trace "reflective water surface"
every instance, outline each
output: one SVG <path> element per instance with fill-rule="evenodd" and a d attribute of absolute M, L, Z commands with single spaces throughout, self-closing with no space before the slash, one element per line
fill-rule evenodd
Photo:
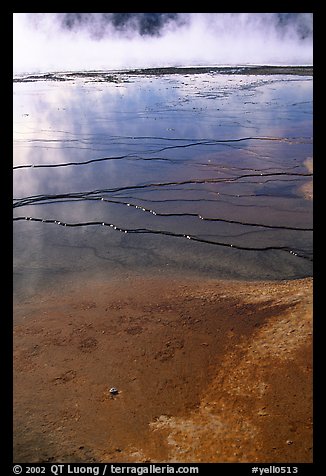
<path fill-rule="evenodd" d="M 81 278 L 85 282 L 95 276 L 110 278 L 130 273 L 145 274 L 180 273 L 184 276 L 202 275 L 218 278 L 247 279 L 286 279 L 312 275 L 312 200 L 303 192 L 313 177 L 309 165 L 312 160 L 312 80 L 310 76 L 220 74 L 212 72 L 204 74 L 160 75 L 78 75 L 58 80 L 44 78 L 14 82 L 14 297 L 22 297 L 43 285 L 58 286 L 66 280 Z"/>

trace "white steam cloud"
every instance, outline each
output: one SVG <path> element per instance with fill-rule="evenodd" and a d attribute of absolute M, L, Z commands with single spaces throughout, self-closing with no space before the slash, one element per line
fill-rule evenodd
<path fill-rule="evenodd" d="M 116 14 L 84 14 L 88 17 L 67 17 L 63 14 L 14 13 L 13 18 L 13 56 L 14 74 L 53 71 L 114 70 L 121 69 L 172 66 L 235 65 L 261 64 L 267 65 L 313 65 L 312 24 L 312 13 L 288 14 L 264 13 L 196 13 L 180 14 L 157 25 L 157 30 L 152 29 L 148 32 L 140 31 L 139 14 L 135 14 L 126 21 L 117 25 L 110 16 Z"/>

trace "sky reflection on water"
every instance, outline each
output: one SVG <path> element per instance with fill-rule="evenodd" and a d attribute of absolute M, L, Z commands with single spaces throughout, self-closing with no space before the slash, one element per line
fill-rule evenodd
<path fill-rule="evenodd" d="M 245 279 L 281 279 L 312 275 L 312 202 L 303 197 L 301 186 L 311 179 L 304 162 L 312 156 L 312 77 L 224 75 L 206 73 L 195 75 L 138 76 L 126 75 L 118 82 L 88 81 L 84 78 L 61 82 L 51 81 L 17 82 L 14 87 L 14 217 L 29 217 L 50 221 L 45 223 L 25 219 L 14 221 L 14 266 L 16 289 L 21 290 L 26 283 L 32 288 L 41 282 L 78 273 L 102 273 L 110 278 L 121 272 L 205 274 L 214 277 Z M 58 227 L 54 220 L 67 225 Z"/>

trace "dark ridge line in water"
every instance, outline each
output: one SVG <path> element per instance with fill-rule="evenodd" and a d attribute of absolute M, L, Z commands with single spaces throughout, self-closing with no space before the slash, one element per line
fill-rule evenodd
<path fill-rule="evenodd" d="M 244 138 L 224 140 L 218 140 L 210 139 L 202 141 L 195 142 L 188 144 L 168 146 L 162 147 L 158 149 L 149 151 L 146 153 L 157 153 L 162 152 L 166 150 L 170 150 L 182 148 L 186 148 L 201 145 L 211 145 L 223 143 L 230 146 L 234 143 L 243 141 L 252 140 L 273 141 L 288 142 L 288 140 L 283 138 L 272 138 L 262 137 L 264 138 L 256 137 L 248 137 Z"/>
<path fill-rule="evenodd" d="M 143 186 L 132 186 L 114 190 L 99 190 L 87 192 L 81 192 L 61 194 L 51 195 L 41 195 L 14 199 L 13 208 L 17 208 L 22 207 L 28 205 L 34 205 L 45 200 L 52 200 L 52 204 L 56 201 L 65 201 L 65 199 L 78 199 L 91 200 L 93 195 L 94 199 L 103 197 L 96 197 L 97 194 L 113 193 L 113 195 L 118 192 L 132 189 L 136 191 L 138 189 L 147 192 L 155 192 L 161 187 L 153 188 L 149 188 L 147 189 Z M 264 182 L 245 181 L 240 183 L 249 184 L 265 184 L 269 182 L 273 182 L 280 179 L 273 180 L 271 179 Z M 183 191 L 196 191 L 196 189 L 189 187 L 190 188 L 172 189 L 167 189 L 168 192 L 169 190 L 185 192 Z M 281 180 L 281 182 L 296 182 L 296 179 L 292 180 Z M 211 191 L 209 192 L 213 194 L 220 195 L 220 193 Z M 158 184 L 152 184 L 147 187 L 152 187 Z M 260 196 L 268 196 L 270 195 L 263 194 Z"/>
<path fill-rule="evenodd" d="M 200 145 L 214 145 L 216 142 L 210 142 L 199 142 L 190 144 L 174 146 L 167 146 L 160 149 L 155 150 L 151 150 L 144 153 L 154 153 L 161 152 L 165 150 L 179 148 L 185 148 Z M 83 150 L 100 151 L 104 151 L 106 146 L 99 148 L 94 147 L 76 146 L 65 145 L 60 147 L 60 149 L 72 149 Z M 108 160 L 125 158 L 131 155 L 127 155 L 125 156 L 117 157 L 109 158 L 111 157 L 100 159 L 101 160 Z M 34 146 L 34 148 L 43 149 L 45 146 Z M 48 147 L 47 145 L 46 149 L 51 149 L 56 150 L 56 147 Z M 84 163 L 72 163 L 68 165 L 79 165 Z M 60 166 L 66 166 L 66 163 L 64 163 Z M 27 147 L 27 145 L 23 145 L 23 147 Z M 59 166 L 58 164 L 54 166 Z"/>
<path fill-rule="evenodd" d="M 271 191 L 270 193 L 264 192 L 258 192 L 255 194 L 227 194 L 219 192 L 213 190 L 199 189 L 199 190 L 195 187 L 185 187 L 179 188 L 170 186 L 164 190 L 161 190 L 163 192 L 169 192 L 173 191 L 180 192 L 193 192 L 211 194 L 209 195 L 228 196 L 238 198 L 256 197 L 257 198 L 262 197 L 266 197 L 278 199 L 282 198 L 291 199 L 296 199 L 301 198 L 296 194 L 295 196 L 291 193 L 284 193 L 276 195 Z M 293 182 L 297 183 L 300 178 L 292 179 L 284 179 L 280 178 L 278 179 L 267 179 L 264 181 L 256 182 L 258 181 L 243 181 L 239 183 L 243 184 L 264 185 L 273 182 L 277 182 L 286 183 Z M 160 190 L 159 186 L 157 187 L 152 186 L 147 188 L 133 189 L 134 194 L 135 193 L 139 192 L 148 194 L 156 192 Z M 119 195 L 126 190 L 109 191 L 111 190 L 102 190 L 102 193 L 110 193 L 114 197 L 121 198 L 125 198 L 125 195 Z M 230 182 L 232 181 L 224 182 L 230 186 L 234 184 Z M 142 196 L 138 197 L 131 197 L 137 199 L 142 200 Z"/>
<path fill-rule="evenodd" d="M 252 136 L 235 139 L 227 139 L 199 138 L 183 138 L 177 137 L 155 136 L 122 136 L 118 135 L 108 136 L 104 133 L 100 134 L 93 134 L 86 136 L 83 134 L 77 134 L 69 131 L 57 130 L 39 129 L 38 132 L 62 133 L 76 136 L 80 136 L 83 138 L 71 139 L 18 139 L 14 142 L 44 142 L 48 143 L 55 142 L 78 142 L 85 143 L 94 142 L 94 137 L 101 137 L 102 134 L 106 140 L 100 144 L 107 144 L 107 143 L 118 139 L 131 140 L 153 140 L 190 142 L 204 142 L 221 143 L 238 142 L 250 140 L 275 141 L 293 143 L 310 143 L 312 139 L 311 137 L 280 137 L 264 136 L 260 137 Z M 22 135 L 26 134 L 30 134 L 30 132 L 17 131 L 17 133 Z M 125 144 L 125 142 L 119 142 L 116 144 Z"/>
<path fill-rule="evenodd" d="M 159 203 L 163 203 L 184 202 L 188 203 L 201 202 L 224 203 L 232 207 L 257 208 L 266 208 L 281 212 L 292 213 L 292 209 L 280 208 L 273 205 L 262 204 L 236 203 L 231 201 L 219 199 L 221 198 L 216 199 L 200 198 L 186 199 L 188 198 L 170 199 L 152 199 L 140 197 L 130 196 L 125 195 L 119 196 L 117 197 L 123 199 L 138 200 L 142 202 Z M 279 196 L 264 194 L 259 195 L 253 194 L 245 194 L 241 195 L 237 194 L 228 194 L 217 192 L 213 192 L 220 196 L 224 196 L 236 198 L 257 198 L 266 196 L 270 198 L 275 198 L 279 199 Z M 286 198 L 293 199 L 298 199 L 298 196 L 290 196 Z M 50 202 L 42 202 L 47 204 L 54 203 L 56 201 Z M 309 211 L 301 212 L 302 213 L 310 213 Z M 80 199 L 72 200 L 73 201 L 77 201 Z M 110 202 L 110 200 L 104 199 L 108 201 Z M 62 203 L 66 201 L 61 201 Z M 80 200 L 84 200 L 83 198 Z"/>
<path fill-rule="evenodd" d="M 215 142 L 219 143 L 238 142 L 249 140 L 265 140 L 286 141 L 290 141 L 297 138 L 271 137 L 267 136 L 257 137 L 253 136 L 235 139 L 226 139 L 200 138 L 193 139 L 193 138 L 168 137 L 162 136 L 116 136 L 118 135 L 108 136 L 104 134 L 105 139 L 109 142 L 118 139 L 145 140 L 155 140 L 172 141 L 195 142 Z M 89 141 L 93 141 L 94 134 L 86 138 L 83 134 L 81 139 L 64 139 L 65 142 L 77 142 L 88 143 Z M 48 143 L 57 142 L 62 142 L 62 139 L 37 139 L 29 139 L 23 140 L 30 143 L 35 142 L 44 142 Z M 46 130 L 43 129 L 43 131 L 48 132 L 54 132 L 56 131 Z M 57 131 L 72 134 L 71 132 L 67 131 Z M 26 134 L 26 132 L 18 132 L 21 134 Z M 96 138 L 100 135 L 96 134 Z"/>
<path fill-rule="evenodd" d="M 116 136 L 110 136 L 109 140 L 123 139 L 142 140 L 154 140 L 173 141 L 196 142 L 200 141 L 203 142 L 225 143 L 234 142 L 240 142 L 250 140 L 273 141 L 287 142 L 300 141 L 297 143 L 304 143 L 308 140 L 312 141 L 310 137 L 294 137 L 260 136 L 250 136 L 241 138 L 233 139 L 225 139 L 203 138 L 187 138 L 177 137 L 155 136 Z M 85 140 L 92 140 L 92 135 L 90 138 Z M 241 123 L 238 124 L 241 125 Z"/>
<path fill-rule="evenodd" d="M 163 158 L 144 158 L 133 154 L 121 155 L 123 156 L 107 157 L 97 158 L 79 162 L 71 162 L 55 164 L 29 164 L 14 166 L 13 170 L 28 168 L 50 168 L 72 166 L 84 165 L 97 162 L 112 160 L 131 159 L 133 158 L 139 160 L 160 160 L 173 161 L 173 159 Z M 156 150 L 156 153 L 171 149 L 180 148 L 185 148 L 200 145 L 210 145 L 222 143 L 231 143 L 251 140 L 274 141 L 288 142 L 290 140 L 286 138 L 270 137 L 247 137 L 243 138 L 221 140 L 209 139 L 205 139 L 187 144 L 171 146 L 167 146 Z M 173 139 L 176 140 L 190 141 L 188 139 Z M 47 142 L 39 139 L 34 140 L 36 141 Z M 97 150 L 93 148 L 88 148 L 91 150 Z M 157 138 L 161 140 L 166 138 Z M 149 151 L 148 153 L 153 153 L 153 151 Z M 61 142 L 58 139 L 57 142 Z M 85 147 L 81 149 L 86 149 Z"/>
<path fill-rule="evenodd" d="M 108 203 L 119 204 L 129 206 L 147 211 L 153 214 L 154 210 L 144 208 L 142 205 L 137 205 L 130 202 L 125 202 L 120 200 L 116 200 L 99 197 L 80 197 L 82 198 L 60 199 L 59 203 L 68 203 L 70 202 L 75 203 L 81 201 L 103 201 Z M 143 202 L 161 203 L 180 202 L 210 202 L 217 203 L 217 199 L 168 199 L 154 200 L 130 196 L 122 196 L 118 198 L 126 198 L 135 200 L 139 200 Z M 292 210 L 288 210 L 284 208 L 279 208 L 272 205 L 236 203 L 218 198 L 218 203 L 224 203 L 232 207 L 257 208 L 266 208 L 282 212 L 292 212 Z M 45 199 L 44 201 L 32 202 L 26 202 L 22 204 L 19 203 L 14 205 L 15 208 L 26 206 L 45 205 L 58 203 L 56 200 L 49 200 Z M 217 192 L 218 195 L 223 196 L 229 196 L 237 198 L 246 197 L 253 197 L 257 198 L 264 195 L 239 195 L 225 194 Z M 161 214 L 159 212 L 155 212 L 156 216 Z"/>
<path fill-rule="evenodd" d="M 32 168 L 55 168 L 71 166 L 86 165 L 106 161 L 122 160 L 141 161 L 148 161 L 152 162 L 157 161 L 166 162 L 177 165 L 186 164 L 189 162 L 192 166 L 203 167 L 214 169 L 221 169 L 218 171 L 227 170 L 240 170 L 242 171 L 247 170 L 256 172 L 272 170 L 281 168 L 279 166 L 267 167 L 260 169 L 256 168 L 231 166 L 218 163 L 211 163 L 188 161 L 188 158 L 176 159 L 164 157 L 143 157 L 133 154 L 127 154 L 127 155 L 111 157 L 105 157 L 87 160 L 88 161 L 71 162 L 55 164 L 29 164 L 14 166 L 13 170 Z M 293 165 L 286 167 L 281 167 L 282 170 L 300 168 L 302 165 Z M 148 151 L 143 153 L 149 153 Z"/>
<path fill-rule="evenodd" d="M 282 225 L 271 225 L 259 223 L 246 222 L 235 220 L 226 219 L 213 217 L 204 217 L 200 214 L 190 212 L 170 213 L 157 212 L 157 211 L 138 205 L 129 202 L 125 202 L 116 200 L 108 199 L 101 197 L 86 197 L 84 198 L 77 199 L 78 201 L 82 200 L 99 201 L 117 204 L 141 210 L 141 211 L 149 213 L 155 216 L 166 217 L 194 217 L 199 219 L 203 221 L 220 222 L 231 224 L 238 224 L 244 226 L 260 227 L 264 228 L 297 231 L 312 232 L 313 228 L 293 227 Z M 47 201 L 40 203 L 41 202 L 34 203 L 37 205 L 56 203 L 58 203 L 54 201 Z M 15 208 L 22 206 L 26 206 L 33 205 L 33 201 L 20 205 L 16 205 Z M 61 200 L 60 203 L 64 203 Z M 69 202 L 70 200 L 64 202 Z"/>
<path fill-rule="evenodd" d="M 119 198 L 128 199 L 132 199 L 141 200 L 147 202 L 159 203 L 172 202 L 201 202 L 199 201 L 215 202 L 216 204 L 216 199 L 200 198 L 186 199 L 188 198 L 166 199 L 153 199 L 140 197 L 129 195 L 121 195 L 113 193 L 113 196 L 117 196 Z M 255 194 L 230 194 L 221 192 L 209 191 L 210 194 L 235 198 L 255 198 L 266 197 L 279 199 L 280 197 L 277 195 L 265 193 Z M 170 188 L 169 191 L 196 191 L 196 188 L 186 188 L 182 189 L 174 188 L 176 189 Z M 290 199 L 297 199 L 297 196 L 290 195 L 285 198 Z M 229 203 L 232 205 L 238 205 L 232 202 L 228 202 L 224 201 L 224 203 Z M 258 207 L 265 206 L 270 207 L 267 205 L 257 205 Z M 151 192 L 151 190 L 147 190 L 146 192 Z M 247 206 L 246 204 L 242 206 Z"/>
<path fill-rule="evenodd" d="M 123 156 L 107 157 L 92 159 L 85 161 L 54 164 L 29 164 L 14 166 L 12 170 L 31 168 L 54 168 L 70 166 L 86 165 L 99 162 L 115 160 L 149 161 L 151 162 L 157 161 L 166 162 L 177 165 L 188 163 L 188 158 L 176 159 L 164 157 L 143 157 L 133 154 L 129 154 Z M 248 170 L 257 172 L 262 171 L 266 171 L 280 168 L 279 166 L 267 167 L 261 169 L 246 167 L 242 167 L 230 166 L 218 163 L 193 162 L 191 159 L 190 163 L 192 166 L 205 167 L 213 169 L 217 168 L 227 170 Z M 300 168 L 302 165 L 293 165 L 286 167 L 281 167 L 282 170 Z M 275 160 L 273 163 L 278 164 Z"/>
<path fill-rule="evenodd" d="M 301 165 L 297 165 L 277 167 L 269 167 L 259 168 L 245 167 L 241 167 L 225 165 L 218 163 L 213 163 L 195 162 L 191 162 L 191 165 L 205 167 L 213 169 L 218 169 L 218 171 L 224 171 L 222 170 L 229 171 L 236 170 L 236 171 L 240 170 L 243 171 L 247 170 L 248 171 L 258 172 L 274 170 L 275 169 L 279 170 L 281 167 L 281 170 L 284 170 L 300 168 L 304 167 Z M 186 162 L 186 160 L 181 160 L 180 163 Z M 178 163 L 177 160 L 176 158 L 176 163 Z"/>
<path fill-rule="evenodd" d="M 122 233 L 139 234 L 153 234 L 169 236 L 180 238 L 186 238 L 186 239 L 202 243 L 231 248 L 246 251 L 269 251 L 273 250 L 284 251 L 296 256 L 307 260 L 313 262 L 313 259 L 303 254 L 299 254 L 301 250 L 293 250 L 288 247 L 282 246 L 252 247 L 248 247 L 222 242 L 218 242 L 198 237 L 199 236 L 160 230 L 154 230 L 145 228 L 131 229 L 127 229 L 121 228 L 111 223 L 99 221 L 94 221 L 74 223 L 69 223 L 53 219 L 45 219 L 34 217 L 29 217 L 22 216 L 18 217 L 14 217 L 12 221 L 19 221 L 23 220 L 37 222 L 52 224 L 55 224 L 66 227 L 102 226 L 113 228 L 113 229 Z"/>
<path fill-rule="evenodd" d="M 189 138 L 174 137 L 156 136 L 109 136 L 103 135 L 108 140 L 103 143 L 109 142 L 113 140 L 119 139 L 142 140 L 151 140 L 174 141 L 172 142 L 179 141 L 197 143 L 207 143 L 205 142 L 220 143 L 239 142 L 251 140 L 271 141 L 290 142 L 292 143 L 293 140 L 298 140 L 298 137 L 290 138 L 284 137 L 262 136 L 250 136 L 241 138 L 233 139 L 225 139 L 203 138 L 195 138 L 197 139 Z M 57 142 L 62 142 L 62 139 L 27 139 L 26 142 L 44 142 L 48 143 Z M 88 143 L 89 141 L 93 141 L 93 136 L 86 138 L 82 136 L 84 138 L 78 139 L 65 139 L 64 142 L 77 142 Z M 300 138 L 306 140 L 310 138 L 308 138 Z M 98 137 L 98 134 L 95 136 Z"/>
<path fill-rule="evenodd" d="M 273 176 L 288 176 L 309 177 L 313 175 L 312 173 L 299 173 L 277 172 L 275 173 L 245 174 L 235 177 L 228 177 L 212 179 L 208 178 L 204 179 L 193 179 L 176 182 L 162 182 L 118 187 L 110 189 L 99 189 L 91 191 L 81 192 L 50 195 L 38 195 L 14 199 L 13 200 L 17 202 L 23 202 L 26 200 L 34 200 L 34 201 L 46 199 L 75 198 L 80 198 L 98 194 L 101 193 L 113 193 L 128 190 L 144 189 L 154 187 L 164 187 L 172 185 L 202 184 L 207 183 L 227 183 L 234 182 L 243 178 L 252 177 L 263 178 Z M 14 203 L 13 207 L 22 206 L 21 203 Z M 274 181 L 278 179 L 272 179 L 268 181 Z M 246 184 L 251 182 L 242 182 Z M 251 183 L 257 183 L 256 181 Z"/>
<path fill-rule="evenodd" d="M 92 159 L 86 161 L 76 162 L 71 162 L 55 164 L 31 164 L 16 166 L 13 167 L 13 170 L 28 168 L 54 168 L 71 166 L 86 165 L 92 163 L 105 161 L 126 159 L 129 160 L 152 161 L 150 160 L 166 161 L 173 162 L 173 159 L 163 158 L 146 158 L 140 157 L 136 155 L 131 154 L 127 154 L 127 155 L 111 157 L 107 157 Z M 86 148 L 77 148 L 80 150 L 84 150 Z M 95 150 L 97 149 L 91 148 L 89 150 Z"/>

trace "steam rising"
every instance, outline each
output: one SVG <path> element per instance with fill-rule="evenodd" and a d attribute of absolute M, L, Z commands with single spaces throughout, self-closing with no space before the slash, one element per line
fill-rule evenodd
<path fill-rule="evenodd" d="M 173 66 L 232 65 L 258 64 L 283 65 L 312 65 L 312 13 L 114 13 L 16 13 L 13 17 L 13 57 L 15 74 L 52 71 L 103 70 Z"/>

